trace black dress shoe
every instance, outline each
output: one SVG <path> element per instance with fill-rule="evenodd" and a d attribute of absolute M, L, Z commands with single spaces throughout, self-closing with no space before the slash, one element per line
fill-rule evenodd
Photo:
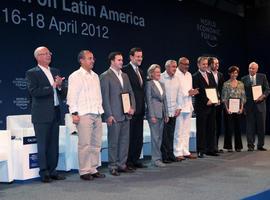
<path fill-rule="evenodd" d="M 111 169 L 110 172 L 111 175 L 116 176 L 120 176 L 120 173 L 115 169 Z"/>
<path fill-rule="evenodd" d="M 266 151 L 268 150 L 263 147 L 260 147 L 256 149 L 259 151 Z"/>
<path fill-rule="evenodd" d="M 139 163 L 136 163 L 134 164 L 135 168 L 147 168 L 147 166 L 143 164 L 138 162 Z"/>
<path fill-rule="evenodd" d="M 50 175 L 51 179 L 56 180 L 64 180 L 67 178 L 65 176 L 58 174 L 54 175 L 51 175 L 51 177 Z"/>
<path fill-rule="evenodd" d="M 198 158 L 204 158 L 204 153 L 200 152 L 198 152 Z"/>
<path fill-rule="evenodd" d="M 117 171 L 123 173 L 133 173 L 134 171 L 134 170 L 127 168 L 129 167 L 121 168 L 119 167 Z"/>
<path fill-rule="evenodd" d="M 105 178 L 106 177 L 105 174 L 99 173 L 101 172 L 97 172 L 93 174 L 91 174 L 92 177 L 97 178 Z"/>
<path fill-rule="evenodd" d="M 249 151 L 251 152 L 254 151 L 254 148 L 249 147 L 248 150 Z"/>
<path fill-rule="evenodd" d="M 220 155 L 214 152 L 207 152 L 206 155 L 211 156 L 218 156 Z"/>
<path fill-rule="evenodd" d="M 172 161 L 165 159 L 166 160 L 162 160 L 162 162 L 168 164 L 172 163 Z"/>
<path fill-rule="evenodd" d="M 171 157 L 168 159 L 172 162 L 177 162 L 176 158 L 175 157 Z"/>
<path fill-rule="evenodd" d="M 236 152 L 241 152 L 241 149 L 235 149 Z"/>
<path fill-rule="evenodd" d="M 83 174 L 85 175 L 81 175 L 80 178 L 83 180 L 90 181 L 94 179 L 94 177 L 90 174 Z"/>
<path fill-rule="evenodd" d="M 219 149 L 218 152 L 219 153 L 224 153 L 224 150 L 223 149 Z"/>
<path fill-rule="evenodd" d="M 52 180 L 50 176 L 46 175 L 42 177 L 41 176 L 41 181 L 44 183 L 48 183 L 52 182 Z"/>

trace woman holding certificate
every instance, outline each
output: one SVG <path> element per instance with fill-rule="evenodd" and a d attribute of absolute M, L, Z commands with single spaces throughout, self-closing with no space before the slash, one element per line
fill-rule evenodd
<path fill-rule="evenodd" d="M 230 79 L 224 83 L 222 91 L 222 100 L 224 103 L 226 111 L 227 124 L 227 130 L 225 134 L 224 143 L 224 149 L 228 149 L 228 153 L 233 151 L 232 144 L 232 135 L 234 132 L 235 151 L 240 152 L 243 147 L 242 143 L 240 125 L 240 119 L 241 115 L 243 112 L 243 107 L 246 101 L 246 97 L 245 92 L 244 85 L 241 81 L 237 80 L 237 79 L 239 72 L 239 68 L 235 66 L 231 66 L 228 70 L 229 76 L 230 74 Z"/>
<path fill-rule="evenodd" d="M 161 152 L 160 148 L 161 148 L 163 129 L 164 121 L 167 123 L 169 118 L 168 119 L 167 101 L 166 103 L 165 88 L 163 83 L 159 82 L 161 74 L 160 66 L 156 64 L 152 64 L 148 70 L 148 75 L 150 79 L 146 84 L 146 93 L 147 113 L 147 117 L 150 129 L 151 135 L 151 145 L 152 157 L 153 165 L 157 167 L 163 167 L 166 165 L 162 161 Z"/>

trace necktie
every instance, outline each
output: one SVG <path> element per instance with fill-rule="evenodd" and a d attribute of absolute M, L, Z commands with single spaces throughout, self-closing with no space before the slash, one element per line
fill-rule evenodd
<path fill-rule="evenodd" d="M 140 87 L 141 85 L 142 87 L 143 82 L 141 77 L 139 71 L 138 67 L 136 67 L 136 73 L 139 80 Z"/>
<path fill-rule="evenodd" d="M 251 76 L 251 82 L 252 86 L 256 85 L 255 81 L 255 77 L 253 76 Z"/>
<path fill-rule="evenodd" d="M 203 76 L 208 85 L 209 85 L 209 80 L 208 79 L 207 72 L 202 74 L 204 75 Z"/>

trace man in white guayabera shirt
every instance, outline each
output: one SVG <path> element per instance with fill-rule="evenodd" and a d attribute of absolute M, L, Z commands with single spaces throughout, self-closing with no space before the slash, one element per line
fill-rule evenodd
<path fill-rule="evenodd" d="M 191 120 L 193 109 L 192 100 L 192 96 L 193 96 L 199 93 L 197 89 L 193 89 L 192 84 L 192 77 L 190 73 L 189 71 L 188 73 L 189 65 L 189 61 L 186 57 L 181 57 L 178 63 L 178 67 L 176 72 L 176 76 L 178 76 L 180 80 L 180 84 L 181 104 L 181 112 L 179 116 L 176 121 L 176 124 L 174 136 L 174 154 L 177 160 L 177 161 L 181 161 L 187 159 L 185 158 L 191 159 L 195 159 L 196 157 L 189 152 L 189 143 L 191 124 Z"/>
<path fill-rule="evenodd" d="M 175 76 L 176 71 L 177 67 L 177 62 L 174 60 L 167 60 L 165 64 L 165 69 L 166 69 L 161 75 L 160 82 L 164 84 L 165 88 L 166 97 L 169 117 L 169 122 L 164 124 L 163 134 L 161 147 L 162 159 L 164 163 L 170 163 L 176 161 L 176 159 L 173 152 L 173 147 L 174 135 L 176 118 L 180 115 L 181 109 L 181 99 L 182 101 L 180 94 L 180 80 L 178 76 Z"/>
<path fill-rule="evenodd" d="M 69 106 L 69 110 L 72 115 L 72 120 L 74 124 L 76 124 L 78 132 L 78 146 L 79 166 L 79 170 L 80 178 L 87 181 L 92 180 L 95 178 L 103 178 L 106 176 L 98 171 L 97 168 L 99 164 L 99 156 L 101 147 L 102 137 L 102 124 L 101 115 L 104 111 L 102 105 L 102 98 L 99 78 L 97 74 L 92 70 L 95 62 L 94 56 L 92 52 L 88 50 L 82 50 L 78 55 L 78 61 L 80 64 L 80 68 L 74 72 L 69 76 L 68 82 L 68 86 L 67 103 Z"/>

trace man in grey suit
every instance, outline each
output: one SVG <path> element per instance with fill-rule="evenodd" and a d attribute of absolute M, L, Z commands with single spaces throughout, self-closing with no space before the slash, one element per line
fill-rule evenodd
<path fill-rule="evenodd" d="M 126 167 L 126 163 L 128 154 L 129 142 L 129 121 L 134 113 L 135 109 L 135 100 L 134 96 L 129 79 L 127 75 L 121 71 L 123 64 L 123 55 L 119 52 L 113 52 L 109 54 L 108 59 L 110 63 L 110 68 L 102 74 L 101 74 L 100 78 L 104 112 L 104 117 L 108 127 L 108 141 L 109 167 L 110 173 L 114 176 L 118 176 L 121 174 L 118 172 L 134 172 Z M 128 94 L 130 98 L 130 108 L 125 112 L 123 108 L 122 98 L 122 94 Z"/>
<path fill-rule="evenodd" d="M 246 128 L 248 151 L 254 151 L 255 134 L 259 135 L 258 136 L 257 149 L 261 151 L 265 151 L 268 150 L 264 148 L 265 125 L 266 117 L 266 99 L 270 92 L 268 81 L 266 75 L 261 73 L 257 73 L 259 65 L 252 61 L 249 65 L 249 75 L 242 77 L 242 82 L 244 83 L 246 96 L 247 97 L 247 101 L 244 107 L 246 114 Z M 262 87 L 262 95 L 255 100 L 253 100 L 252 86 L 259 85 Z"/>

